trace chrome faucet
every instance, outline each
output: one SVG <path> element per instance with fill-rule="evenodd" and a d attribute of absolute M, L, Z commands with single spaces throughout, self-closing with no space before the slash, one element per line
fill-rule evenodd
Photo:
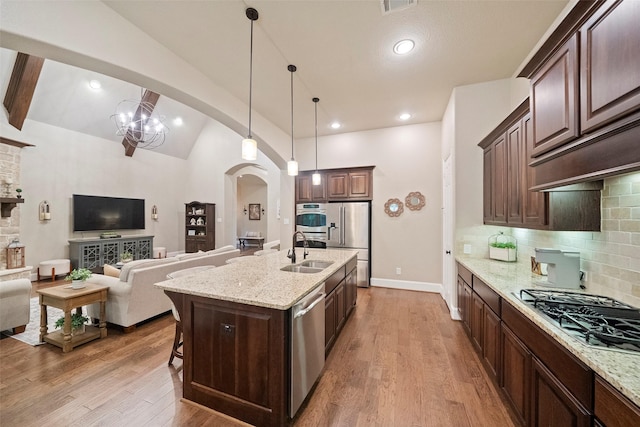
<path fill-rule="evenodd" d="M 291 259 L 293 265 L 296 263 L 296 257 L 295 248 L 297 241 L 296 237 L 299 233 L 303 238 L 303 257 L 305 260 L 308 255 L 308 242 L 305 235 L 302 231 L 295 231 L 292 237 L 292 248 L 288 252 L 287 257 Z"/>

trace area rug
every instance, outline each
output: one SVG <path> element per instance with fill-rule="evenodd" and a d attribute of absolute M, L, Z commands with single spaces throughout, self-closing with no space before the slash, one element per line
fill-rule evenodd
<path fill-rule="evenodd" d="M 44 344 L 39 340 L 40 328 L 40 312 L 39 297 L 30 298 L 30 320 L 23 333 L 13 334 L 5 333 L 10 337 L 34 346 Z M 54 325 L 56 320 L 64 315 L 63 311 L 54 307 L 47 306 L 48 328 L 48 332 L 51 332 L 55 329 Z"/>

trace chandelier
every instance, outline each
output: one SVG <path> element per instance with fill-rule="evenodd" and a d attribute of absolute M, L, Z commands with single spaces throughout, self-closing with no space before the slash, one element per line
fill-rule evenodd
<path fill-rule="evenodd" d="M 156 148 L 164 143 L 166 134 L 170 130 L 164 123 L 165 117 L 154 113 L 155 104 L 160 96 L 148 90 L 146 90 L 139 101 L 131 99 L 122 101 L 117 105 L 115 113 L 111 117 L 116 126 L 116 134 L 133 147 L 151 149 Z"/>

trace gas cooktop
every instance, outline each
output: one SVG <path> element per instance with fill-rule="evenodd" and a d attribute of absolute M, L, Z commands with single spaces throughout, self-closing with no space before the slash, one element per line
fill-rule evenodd
<path fill-rule="evenodd" d="M 634 352 L 640 352 L 640 309 L 608 297 L 563 291 L 528 289 L 522 289 L 519 296 L 521 300 L 548 317 L 569 334 L 593 346 L 603 348 Z"/>

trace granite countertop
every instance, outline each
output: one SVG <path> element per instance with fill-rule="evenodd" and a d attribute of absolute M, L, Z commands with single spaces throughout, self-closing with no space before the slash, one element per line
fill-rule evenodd
<path fill-rule="evenodd" d="M 357 255 L 357 250 L 335 249 L 309 249 L 307 260 L 333 261 L 332 265 L 317 273 L 299 273 L 280 271 L 282 267 L 291 264 L 291 260 L 286 257 L 286 250 L 260 256 L 251 256 L 246 260 L 221 266 L 187 276 L 157 283 L 154 285 L 164 290 L 270 308 L 284 310 L 288 309 Z M 303 262 L 302 248 L 296 248 L 297 264 Z"/>
<path fill-rule="evenodd" d="M 529 266 L 521 263 L 511 263 L 481 258 L 459 256 L 455 259 L 493 289 L 503 298 L 507 300 L 528 318 L 550 335 L 580 360 L 640 407 L 640 353 L 626 353 L 618 351 L 591 347 L 568 334 L 515 296 L 521 289 L 530 288 L 555 289 L 539 284 L 547 279 L 531 273 Z M 572 290 L 572 292 L 589 292 Z"/>

